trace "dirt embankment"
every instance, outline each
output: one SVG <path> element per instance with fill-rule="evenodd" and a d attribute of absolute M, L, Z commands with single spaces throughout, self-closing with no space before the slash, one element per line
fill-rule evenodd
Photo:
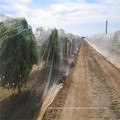
<path fill-rule="evenodd" d="M 50 105 L 45 114 L 43 120 L 90 120 L 88 119 L 97 120 L 119 120 L 120 118 L 120 69 L 114 67 L 114 65 L 107 61 L 105 57 L 104 57 L 100 54 L 87 43 L 87 42 L 83 41 L 79 49 L 79 51 L 74 60 L 74 65 L 71 69 L 68 76 L 64 82 L 64 87 L 60 90 L 52 104 Z"/>
<path fill-rule="evenodd" d="M 50 105 L 48 109 L 44 116 L 43 120 L 47 120 L 52 119 L 50 120 L 55 119 L 59 119 L 61 114 L 60 114 L 62 110 L 63 109 L 56 109 L 58 110 L 54 109 L 56 107 L 63 107 L 65 103 L 68 93 L 70 87 L 73 81 L 72 80 L 73 75 L 72 75 L 74 71 L 77 61 L 79 55 L 77 54 L 80 52 L 78 52 L 74 59 L 72 64 L 71 67 L 71 68 L 68 75 L 63 82 L 63 87 L 59 92 L 55 98 L 54 102 Z M 50 108 L 54 108 L 53 109 L 49 109 Z"/>

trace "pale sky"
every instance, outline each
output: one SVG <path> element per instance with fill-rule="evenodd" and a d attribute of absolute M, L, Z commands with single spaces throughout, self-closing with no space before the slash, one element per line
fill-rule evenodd
<path fill-rule="evenodd" d="M 120 30 L 120 0 L 0 0 L 0 14 L 16 15 L 17 16 L 25 17 L 30 25 L 31 25 L 34 31 L 37 27 L 52 28 L 63 29 L 67 32 L 68 32 L 82 36 L 91 35 L 97 33 L 105 33 L 105 22 L 108 16 L 109 23 L 108 26 L 108 33 L 113 32 L 119 30 Z"/>

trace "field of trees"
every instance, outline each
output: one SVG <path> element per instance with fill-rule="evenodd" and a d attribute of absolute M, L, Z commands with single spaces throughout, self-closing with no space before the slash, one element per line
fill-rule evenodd
<path fill-rule="evenodd" d="M 48 30 L 44 30 L 42 31 L 39 29 L 36 30 L 36 34 L 38 32 L 42 34 L 34 35 L 31 28 L 27 22 L 24 18 L 15 18 L 4 16 L 7 19 L 0 23 L 0 94 L 0 119 L 8 119 L 6 120 L 20 119 L 33 120 L 34 116 L 38 116 L 43 99 L 51 87 L 56 85 L 56 86 L 64 80 L 65 75 L 68 71 L 71 65 L 74 56 L 77 51 L 79 46 L 81 42 L 81 38 L 78 36 L 73 36 L 75 35 L 65 33 L 63 30 L 52 29 Z"/>

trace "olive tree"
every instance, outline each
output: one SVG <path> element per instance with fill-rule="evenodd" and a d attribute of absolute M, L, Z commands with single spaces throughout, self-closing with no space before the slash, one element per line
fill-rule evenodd
<path fill-rule="evenodd" d="M 48 62 L 52 61 L 53 59 L 53 64 L 57 64 L 55 63 L 59 60 L 60 50 L 60 46 L 58 40 L 58 33 L 57 29 L 53 29 L 51 32 L 50 36 L 48 41 L 46 41 L 45 46 L 47 46 L 47 48 L 44 55 L 43 60 L 44 58 L 45 63 Z"/>
<path fill-rule="evenodd" d="M 18 33 L 17 29 L 13 31 L 15 35 L 16 34 L 18 35 L 11 37 L 4 41 L 4 42 L 0 51 L 0 84 L 3 88 L 14 89 L 18 88 L 18 94 L 19 92 L 20 94 L 22 85 L 27 83 L 27 79 L 29 74 L 32 69 L 32 66 L 35 64 L 37 64 L 38 60 L 36 45 L 34 38 L 34 37 L 32 34 L 26 41 L 26 39 L 22 33 L 18 34 L 16 33 Z"/>

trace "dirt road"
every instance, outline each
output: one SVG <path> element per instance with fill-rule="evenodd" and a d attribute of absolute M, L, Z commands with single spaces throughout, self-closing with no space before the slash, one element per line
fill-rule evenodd
<path fill-rule="evenodd" d="M 75 67 L 72 67 L 69 74 L 64 83 L 64 87 L 60 91 L 53 102 L 49 107 L 44 116 L 43 120 L 119 120 L 120 118 L 120 69 L 114 67 L 114 65 L 107 61 L 105 57 L 104 57 L 100 54 L 87 43 L 87 42 L 83 41 L 81 45 L 78 53 L 77 56 L 74 61 L 76 62 L 76 63 Z"/>

